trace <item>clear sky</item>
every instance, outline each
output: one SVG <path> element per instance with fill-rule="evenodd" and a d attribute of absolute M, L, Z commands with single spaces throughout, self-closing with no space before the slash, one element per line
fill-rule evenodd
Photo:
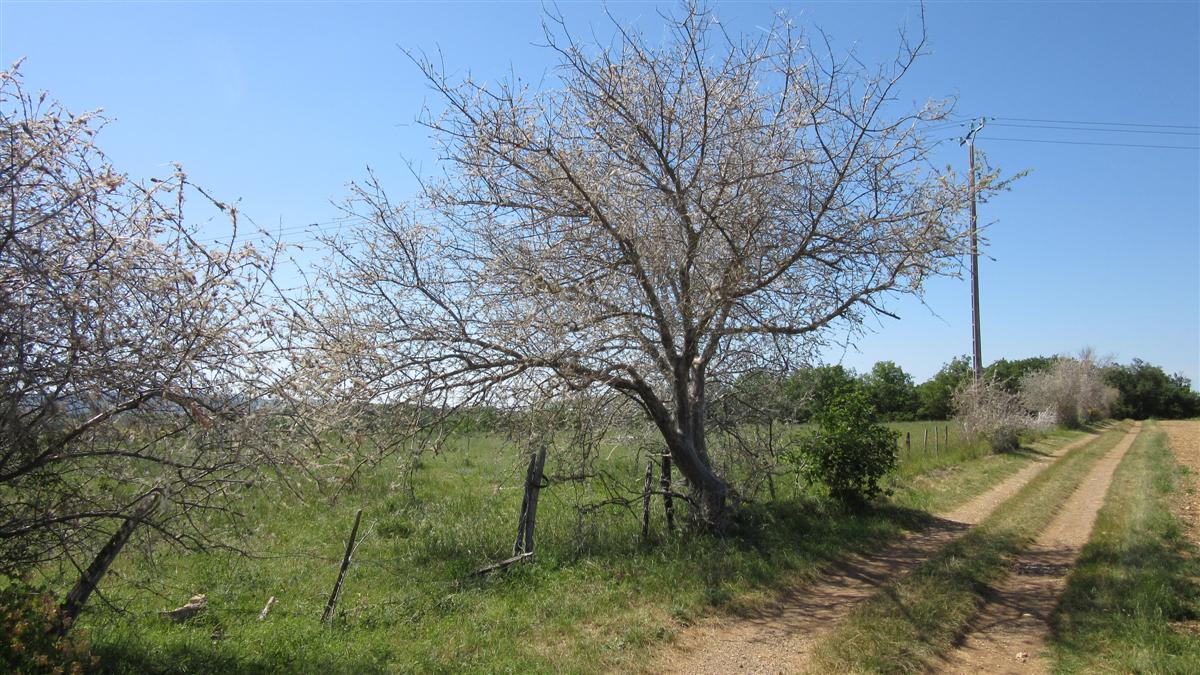
<path fill-rule="evenodd" d="M 928 2 L 925 7 L 930 53 L 902 85 L 902 97 L 914 101 L 953 96 L 959 117 L 994 116 L 977 143 L 995 165 L 1031 174 L 980 210 L 980 223 L 990 223 L 988 258 L 981 263 L 984 361 L 1077 351 L 1087 345 L 1124 362 L 1138 356 L 1200 382 L 1200 150 L 1200 2 L 1166 2 Z M 22 70 L 28 90 L 47 90 L 75 111 L 102 108 L 115 120 L 99 139 L 116 166 L 138 178 L 168 172 L 170 161 L 182 162 L 192 179 L 223 199 L 241 199 L 241 209 L 260 226 L 281 230 L 292 242 L 309 239 L 302 226 L 331 221 L 348 182 L 362 177 L 368 163 L 384 178 L 393 196 L 411 195 L 415 187 L 404 161 L 430 173 L 437 167 L 426 132 L 412 123 L 425 103 L 438 104 L 399 47 L 442 51 L 448 68 L 490 80 L 512 71 L 535 80 L 553 64 L 539 43 L 541 3 L 289 2 L 0 2 L 0 63 L 26 57 Z M 951 357 L 970 352 L 969 290 L 962 280 L 940 280 L 930 285 L 924 303 L 905 299 L 890 305 L 903 319 L 873 322 L 874 331 L 849 350 L 831 349 L 825 357 L 864 371 L 877 360 L 893 359 L 921 381 Z M 895 54 L 897 28 L 918 21 L 919 5 L 907 2 L 715 2 L 715 12 L 731 32 L 757 31 L 781 8 L 805 25 L 824 29 L 839 49 L 856 48 L 863 61 L 883 62 Z M 600 3 L 559 3 L 575 33 L 611 33 Z M 608 11 L 652 35 L 662 29 L 657 10 L 672 4 L 609 2 Z M 966 155 L 949 130 L 942 160 L 965 170 Z"/>

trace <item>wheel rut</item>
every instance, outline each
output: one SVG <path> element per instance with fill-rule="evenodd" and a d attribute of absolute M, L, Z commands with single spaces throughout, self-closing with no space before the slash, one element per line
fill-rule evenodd
<path fill-rule="evenodd" d="M 854 556 L 833 566 L 814 583 L 790 590 L 775 602 L 756 611 L 701 622 L 683 631 L 658 661 L 647 667 L 646 671 L 673 673 L 792 673 L 803 669 L 815 644 L 859 603 L 885 584 L 904 576 L 987 517 L 997 506 L 1015 494 L 1038 474 L 1066 454 L 1097 438 L 1091 434 L 1066 445 L 1021 469 L 982 495 L 947 513 L 939 515 L 927 528 L 909 535 L 879 550 Z"/>
<path fill-rule="evenodd" d="M 1023 674 L 1049 672 L 1049 663 L 1041 656 L 1049 630 L 1049 618 L 1066 584 L 1066 577 L 1087 542 L 1117 467 L 1139 434 L 1141 422 L 1135 424 L 1120 442 L 1095 464 L 1049 525 L 1039 534 L 1033 545 L 1018 557 L 1008 575 L 995 586 L 992 597 L 972 621 L 972 628 L 957 649 L 930 666 L 933 672 L 959 674 Z"/>

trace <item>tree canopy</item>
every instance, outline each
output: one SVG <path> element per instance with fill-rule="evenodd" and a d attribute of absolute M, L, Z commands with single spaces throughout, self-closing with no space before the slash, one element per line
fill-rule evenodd
<path fill-rule="evenodd" d="M 311 312 L 327 317 L 324 342 L 347 354 L 345 380 L 368 384 L 367 395 L 442 405 L 487 399 L 517 405 L 566 391 L 606 387 L 632 401 L 650 418 L 707 513 L 722 513 L 729 487 L 709 460 L 705 432 L 708 386 L 758 367 L 781 371 L 813 351 L 832 324 L 852 326 L 880 310 L 890 294 L 919 292 L 927 277 L 958 271 L 964 239 L 965 180 L 932 166 L 925 126 L 944 119 L 950 108 L 937 102 L 906 109 L 896 103 L 897 86 L 919 57 L 924 41 L 903 42 L 894 64 L 868 69 L 851 57 L 826 56 L 785 17 L 755 37 L 729 36 L 705 9 L 690 5 L 672 21 L 665 41 L 619 26 L 613 44 L 579 44 L 564 24 L 550 16 L 545 41 L 559 61 L 550 85 L 535 89 L 518 80 L 486 84 L 446 74 L 441 59 L 412 56 L 446 106 L 424 118 L 447 165 L 445 177 L 426 181 L 420 206 L 397 204 L 375 179 L 358 186 L 348 209 L 362 220 L 359 235 L 333 242 L 338 258 L 326 282 L 339 292 Z M 995 187 L 994 173 L 980 179 L 981 192 Z"/>

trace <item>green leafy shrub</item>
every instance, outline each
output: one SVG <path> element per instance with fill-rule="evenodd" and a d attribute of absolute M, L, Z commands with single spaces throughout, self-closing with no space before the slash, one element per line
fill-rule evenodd
<path fill-rule="evenodd" d="M 0 577 L 0 671 L 18 673 L 81 673 L 92 669 L 95 665 L 86 642 L 74 635 L 63 637 L 58 636 L 58 603 L 50 593 L 21 581 Z"/>
<path fill-rule="evenodd" d="M 812 418 L 818 430 L 787 457 L 797 465 L 802 476 L 807 480 L 825 485 L 834 498 L 848 505 L 860 505 L 878 496 L 882 491 L 879 480 L 897 464 L 897 442 L 893 432 L 875 421 L 876 413 L 864 391 L 859 388 L 847 388 L 838 392 Z"/>

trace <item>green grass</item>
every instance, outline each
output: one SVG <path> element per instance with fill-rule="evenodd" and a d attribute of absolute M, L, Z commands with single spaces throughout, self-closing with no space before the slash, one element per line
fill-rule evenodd
<path fill-rule="evenodd" d="M 388 465 L 369 473 L 332 505 L 307 488 L 305 501 L 272 484 L 238 506 L 247 516 L 241 544 L 251 555 L 219 550 L 199 554 L 158 549 L 151 559 L 132 551 L 122 555 L 81 621 L 106 672 L 590 672 L 638 667 L 653 649 L 689 623 L 711 612 L 734 612 L 761 605 L 816 574 L 832 560 L 881 545 L 925 524 L 927 516 L 912 505 L 956 505 L 1035 458 L 1036 451 L 999 456 L 964 444 L 927 457 L 901 457 L 892 505 L 863 513 L 848 514 L 809 494 L 793 480 L 779 482 L 779 501 L 748 505 L 731 537 L 721 538 L 664 532 L 660 504 L 655 504 L 652 542 L 641 542 L 639 512 L 608 508 L 580 519 L 574 506 L 603 497 L 581 483 L 556 484 L 542 493 L 536 561 L 484 580 L 468 578 L 470 571 L 511 553 L 524 467 L 513 448 L 498 437 L 476 435 L 437 457 L 425 456 L 415 475 L 414 496 L 405 496 Z M 363 533 L 332 627 L 318 621 L 334 579 L 356 509 L 364 508 Z M 208 594 L 209 609 L 183 625 L 167 624 L 156 612 L 180 605 L 196 592 Z M 629 448 L 616 447 L 604 466 L 638 484 L 644 465 Z M 266 622 L 255 620 L 269 595 L 279 599 Z M 1065 435 L 1046 440 L 1049 446 L 1070 440 Z"/>
<path fill-rule="evenodd" d="M 901 580 L 887 585 L 857 608 L 816 648 L 813 666 L 814 672 L 915 672 L 923 669 L 929 658 L 950 649 L 985 598 L 989 584 L 1003 576 L 1012 561 L 1050 521 L 1057 507 L 1063 503 L 1098 459 L 1114 447 L 1125 434 L 1129 425 L 1122 424 L 1082 447 L 1076 448 L 1044 471 L 976 527 Z"/>
<path fill-rule="evenodd" d="M 1091 539 L 1068 579 L 1068 586 L 1052 619 L 1051 651 L 1057 672 L 1200 673 L 1200 638 L 1171 624 L 1200 618 L 1200 562 L 1196 548 L 1187 541 L 1168 505 L 1169 494 L 1183 488 L 1181 470 L 1176 464 L 1163 433 L 1152 429 L 1139 438 L 1116 473 Z"/>

